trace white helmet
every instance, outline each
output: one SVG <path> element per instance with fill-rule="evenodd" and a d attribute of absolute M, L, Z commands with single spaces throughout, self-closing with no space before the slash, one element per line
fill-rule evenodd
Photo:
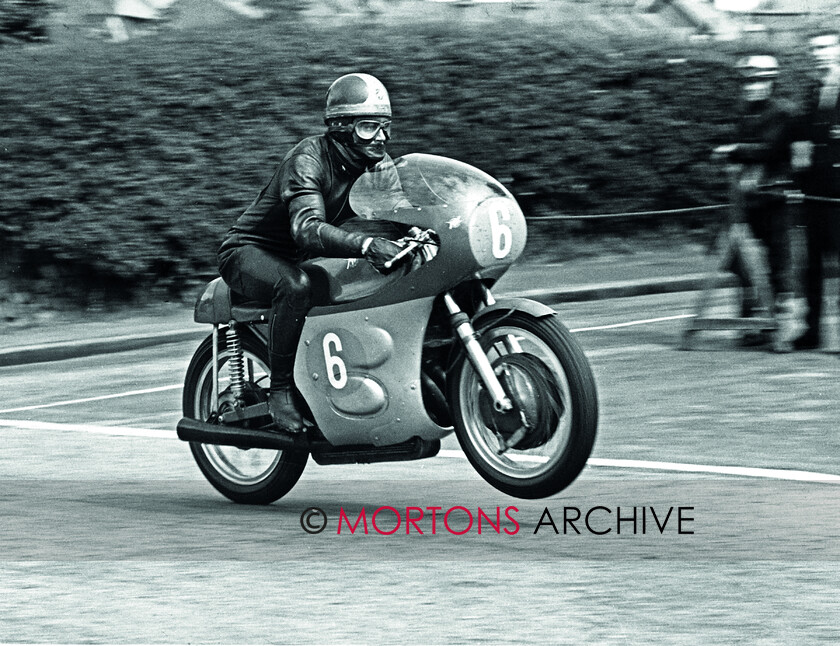
<path fill-rule="evenodd" d="M 738 63 L 738 68 L 744 78 L 748 79 L 763 80 L 774 80 L 778 75 L 779 66 L 775 57 L 768 55 L 754 55 L 742 58 Z"/>
<path fill-rule="evenodd" d="M 388 92 L 380 81 L 371 75 L 362 73 L 351 73 L 343 76 L 334 81 L 328 90 L 326 98 L 325 120 L 347 117 L 369 116 L 392 117 L 391 108 Z"/>

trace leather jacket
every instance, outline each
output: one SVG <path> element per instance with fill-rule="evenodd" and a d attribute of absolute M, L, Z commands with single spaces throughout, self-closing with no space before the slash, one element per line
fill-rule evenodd
<path fill-rule="evenodd" d="M 771 97 L 767 100 L 748 104 L 738 121 L 737 145 L 730 156 L 731 160 L 743 165 L 740 178 L 747 202 L 747 206 L 760 207 L 767 203 L 784 202 L 784 196 L 771 194 L 773 190 L 780 195 L 781 189 L 773 185 L 790 179 L 791 145 L 793 140 L 792 125 L 792 108 L 784 102 Z"/>
<path fill-rule="evenodd" d="M 269 182 L 231 228 L 220 249 L 220 253 L 240 245 L 257 245 L 291 262 L 297 262 L 307 257 L 319 256 L 342 257 L 360 257 L 362 244 L 367 236 L 362 233 L 343 230 L 337 227 L 354 215 L 348 205 L 349 190 L 370 163 L 354 155 L 329 135 L 325 134 L 304 139 L 287 154 Z"/>
<path fill-rule="evenodd" d="M 813 145 L 811 165 L 801 173 L 801 187 L 806 194 L 835 197 L 840 195 L 840 101 L 838 101 L 838 84 L 840 84 L 840 68 L 834 67 L 820 83 L 814 83 L 809 89 L 805 108 L 804 123 L 801 124 L 800 137 L 805 140 L 811 141 Z"/>

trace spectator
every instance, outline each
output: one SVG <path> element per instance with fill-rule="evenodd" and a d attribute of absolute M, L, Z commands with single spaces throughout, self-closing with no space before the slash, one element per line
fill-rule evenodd
<path fill-rule="evenodd" d="M 840 203 L 827 200 L 840 198 L 840 114 L 838 110 L 838 91 L 840 87 L 840 34 L 835 30 L 818 34 L 809 41 L 815 75 L 807 92 L 804 113 L 798 127 L 797 137 L 808 143 L 809 157 L 799 171 L 800 187 L 806 196 L 803 210 L 807 250 L 807 264 L 805 270 L 804 289 L 808 307 L 805 332 L 792 343 L 795 350 L 817 349 L 820 345 L 820 332 L 826 259 L 837 256 L 840 246 Z M 832 297 L 838 299 L 836 292 Z"/>
<path fill-rule="evenodd" d="M 745 220 L 755 238 L 764 245 L 768 262 L 772 304 L 767 316 L 775 316 L 790 302 L 794 289 L 793 265 L 790 238 L 790 217 L 782 191 L 782 185 L 789 181 L 791 150 L 792 109 L 773 94 L 778 73 L 778 61 L 770 55 L 752 55 L 739 60 L 738 66 L 743 78 L 742 107 L 738 124 L 737 143 L 717 149 L 738 166 L 737 189 Z M 742 305 L 742 317 L 748 317 L 763 309 L 755 286 L 746 280 Z M 744 341 L 745 345 L 761 345 L 772 342 L 772 338 L 766 333 L 745 334 Z M 736 266 L 734 271 L 743 277 L 751 275 L 745 268 Z M 739 256 L 740 263 L 746 261 Z"/>

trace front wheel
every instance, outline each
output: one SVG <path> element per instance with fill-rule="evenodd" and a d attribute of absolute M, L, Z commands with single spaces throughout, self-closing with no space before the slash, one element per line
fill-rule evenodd
<path fill-rule="evenodd" d="M 308 458 L 308 451 L 248 449 L 191 442 L 190 447 L 199 468 L 211 484 L 221 493 L 235 502 L 245 504 L 270 504 L 290 491 L 302 474 Z M 187 371 L 183 397 L 183 412 L 185 417 L 205 421 L 214 419 L 235 403 L 230 388 L 230 356 L 223 332 L 219 337 L 218 359 L 219 369 L 219 385 L 218 410 L 213 410 L 212 403 L 213 375 L 213 356 L 212 337 L 208 337 L 198 348 Z M 244 358 L 246 395 L 251 404 L 264 400 L 269 378 L 267 346 L 246 330 L 240 330 Z"/>
<path fill-rule="evenodd" d="M 479 322 L 481 344 L 514 407 L 512 411 L 497 412 L 478 375 L 465 355 L 455 364 L 449 380 L 449 395 L 456 435 L 467 458 L 482 477 L 500 491 L 516 497 L 530 499 L 550 496 L 566 488 L 582 471 L 594 445 L 598 415 L 597 392 L 591 368 L 580 346 L 565 326 L 554 316 L 537 318 L 523 312 L 495 312 Z"/>

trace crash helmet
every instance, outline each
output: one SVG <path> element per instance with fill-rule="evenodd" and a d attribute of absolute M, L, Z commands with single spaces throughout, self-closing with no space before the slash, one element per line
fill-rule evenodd
<path fill-rule="evenodd" d="M 772 81 L 778 77 L 779 67 L 776 58 L 770 55 L 752 55 L 741 58 L 737 66 L 743 78 L 747 82 L 759 80 Z"/>
<path fill-rule="evenodd" d="M 809 39 L 810 49 L 816 63 L 816 68 L 823 71 L 837 65 L 840 60 L 840 34 L 833 30 L 818 32 Z"/>
<path fill-rule="evenodd" d="M 388 92 L 382 83 L 376 78 L 371 75 L 363 73 L 352 73 L 343 76 L 334 81 L 329 88 L 326 97 L 325 121 L 363 116 L 392 117 L 391 107 Z"/>
<path fill-rule="evenodd" d="M 740 59 L 737 66 L 743 79 L 743 98 L 748 104 L 758 105 L 769 99 L 773 91 L 774 83 L 778 75 L 778 64 L 775 58 L 769 55 L 752 55 Z"/>
<path fill-rule="evenodd" d="M 809 38 L 809 43 L 812 48 L 833 47 L 840 45 L 840 34 L 833 30 L 816 32 Z"/>

